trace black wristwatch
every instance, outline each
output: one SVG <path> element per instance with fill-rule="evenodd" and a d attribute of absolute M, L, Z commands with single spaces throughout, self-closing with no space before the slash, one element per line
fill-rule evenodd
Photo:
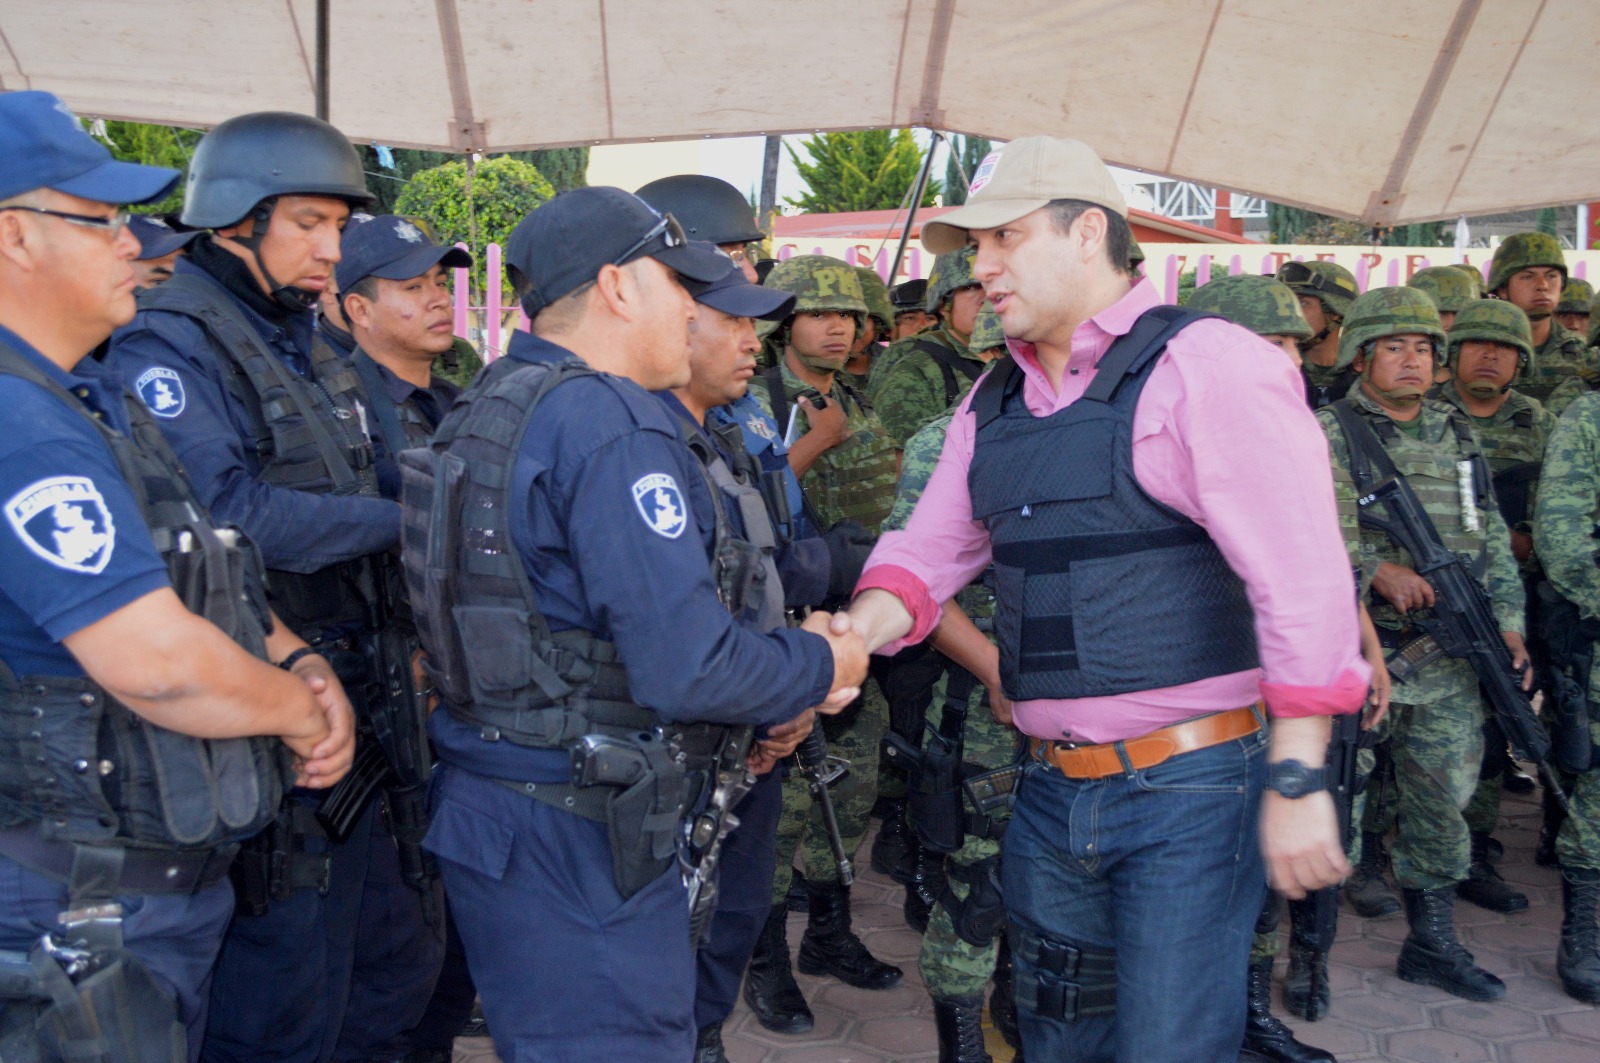
<path fill-rule="evenodd" d="M 1326 789 L 1325 767 L 1310 768 L 1298 760 L 1287 759 L 1268 764 L 1268 777 L 1266 787 L 1289 799 L 1297 799 Z"/>

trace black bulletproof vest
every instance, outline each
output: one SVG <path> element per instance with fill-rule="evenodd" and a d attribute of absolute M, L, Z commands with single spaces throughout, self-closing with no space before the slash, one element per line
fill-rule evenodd
<path fill-rule="evenodd" d="M 204 740 L 170 731 L 143 720 L 88 677 L 18 676 L 0 663 L 0 828 L 33 827 L 47 840 L 88 844 L 166 848 L 209 848 L 245 838 L 260 831 L 275 815 L 288 778 L 286 751 L 276 738 Z M 255 656 L 266 659 L 264 639 L 269 623 L 259 555 L 236 530 L 214 526 L 193 494 L 179 464 L 142 402 L 129 391 L 124 396 L 133 431 L 129 439 L 95 419 L 78 401 L 13 350 L 0 345 L 0 371 L 43 387 L 95 426 L 110 449 L 166 562 L 176 591 L 190 610 L 208 619 Z"/>
<path fill-rule="evenodd" d="M 1150 497 L 1135 480 L 1132 453 L 1132 423 L 1140 392 L 1173 333 L 1205 316 L 1163 305 L 1148 312 L 1106 352 L 1084 397 L 1045 418 L 1032 416 L 1021 397 L 1023 373 L 1013 360 L 1002 361 L 980 384 L 972 406 L 978 435 L 968 478 L 974 516 L 984 522 L 992 539 L 997 602 L 995 626 L 1005 692 L 1014 699 L 1081 698 L 1168 687 L 1258 666 L 1253 614 L 1243 585 L 1203 527 Z"/>
<path fill-rule="evenodd" d="M 402 452 L 403 564 L 419 637 L 428 654 L 425 664 L 450 714 L 477 728 L 485 739 L 541 748 L 566 748 L 588 733 L 626 736 L 661 725 L 658 715 L 632 701 L 626 674 L 613 645 L 577 630 L 552 634 L 511 538 L 509 487 L 517 449 L 539 405 L 560 383 L 595 372 L 581 363 L 531 364 L 503 357 L 486 368 L 445 416 L 429 448 Z"/>

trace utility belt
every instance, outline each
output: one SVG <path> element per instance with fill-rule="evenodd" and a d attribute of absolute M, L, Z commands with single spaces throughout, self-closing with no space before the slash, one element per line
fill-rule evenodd
<path fill-rule="evenodd" d="M 221 880 L 235 858 L 239 846 L 229 845 L 200 850 L 172 850 L 109 846 L 87 846 L 76 843 L 43 839 L 27 828 L 0 830 L 0 854 L 48 878 L 71 885 L 93 871 L 97 886 L 110 896 L 153 894 L 183 895 L 197 893 Z"/>
<path fill-rule="evenodd" d="M 1263 704 L 1258 702 L 1250 706 L 1194 718 L 1131 739 L 1088 745 L 1030 738 L 1030 752 L 1036 760 L 1055 767 L 1068 777 L 1078 779 L 1098 779 L 1154 767 L 1177 755 L 1244 738 L 1261 731 L 1265 725 Z"/>
<path fill-rule="evenodd" d="M 315 806 L 292 797 L 286 800 L 277 817 L 263 832 L 242 845 L 232 870 L 238 913 L 255 917 L 265 915 L 273 902 L 284 902 L 301 889 L 314 889 L 325 897 L 331 882 L 331 845 L 327 832 L 320 821 Z"/>
<path fill-rule="evenodd" d="M 707 794 L 719 755 L 735 729 L 706 724 L 663 727 L 623 734 L 587 734 L 570 746 L 570 783 L 541 783 L 495 778 L 498 784 L 540 802 L 606 825 L 612 857 L 614 885 L 625 901 L 677 863 L 687 817 L 699 808 Z"/>

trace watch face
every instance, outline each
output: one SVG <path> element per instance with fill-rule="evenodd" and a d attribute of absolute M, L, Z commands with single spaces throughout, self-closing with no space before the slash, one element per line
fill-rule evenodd
<path fill-rule="evenodd" d="M 1292 760 L 1273 763 L 1269 767 L 1268 787 L 1289 798 L 1296 798 L 1321 788 L 1321 771 L 1315 772 L 1300 762 Z"/>

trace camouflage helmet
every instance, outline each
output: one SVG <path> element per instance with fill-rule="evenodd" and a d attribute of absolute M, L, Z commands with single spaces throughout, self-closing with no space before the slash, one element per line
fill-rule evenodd
<path fill-rule="evenodd" d="M 892 330 L 894 322 L 894 308 L 890 302 L 887 288 L 876 270 L 869 266 L 856 266 L 855 270 L 858 276 L 867 308 L 868 315 L 878 320 L 880 332 L 885 333 Z"/>
<path fill-rule="evenodd" d="M 1463 273 L 1468 279 L 1472 287 L 1475 297 L 1481 299 L 1486 295 L 1484 276 L 1480 268 L 1464 262 L 1451 265 L 1451 267 Z"/>
<path fill-rule="evenodd" d="M 1351 365 L 1360 351 L 1372 342 L 1385 337 L 1403 335 L 1425 335 L 1435 343 L 1436 358 L 1443 355 L 1446 338 L 1435 303 L 1424 293 L 1411 287 L 1382 287 L 1371 289 L 1354 300 L 1345 318 L 1340 339 L 1337 366 L 1343 368 Z"/>
<path fill-rule="evenodd" d="M 1597 293 L 1590 305 L 1590 317 L 1587 332 L 1587 345 L 1593 347 L 1600 343 L 1600 293 Z"/>
<path fill-rule="evenodd" d="M 817 255 L 797 255 L 783 261 L 773 268 L 764 282 L 764 286 L 788 292 L 796 296 L 795 313 L 810 311 L 843 311 L 865 316 L 868 312 L 860 280 L 854 268 L 839 259 Z"/>
<path fill-rule="evenodd" d="M 1476 287 L 1461 270 L 1453 266 L 1432 266 L 1414 272 L 1406 286 L 1423 291 L 1432 298 L 1439 311 L 1458 313 L 1480 298 Z"/>
<path fill-rule="evenodd" d="M 986 300 L 980 309 L 968 345 L 970 351 L 977 353 L 1005 345 L 1005 336 L 1001 322 L 991 303 Z"/>
<path fill-rule="evenodd" d="M 1275 275 L 1275 279 L 1285 284 L 1297 295 L 1313 296 L 1321 300 L 1329 314 L 1342 318 L 1346 316 L 1353 302 L 1360 293 L 1353 273 L 1334 262 L 1317 260 L 1308 262 L 1288 261 L 1282 264 Z"/>
<path fill-rule="evenodd" d="M 1567 266 L 1564 254 L 1556 238 L 1541 232 L 1522 232 L 1506 237 L 1495 252 L 1487 285 L 1489 292 L 1498 291 L 1505 286 L 1510 277 L 1520 270 L 1535 267 L 1547 267 L 1559 269 L 1564 279 L 1567 275 Z"/>
<path fill-rule="evenodd" d="M 1285 335 L 1300 338 L 1310 337 L 1313 331 L 1304 316 L 1294 293 L 1285 285 L 1271 277 L 1247 274 L 1219 277 L 1196 289 L 1185 304 L 1190 309 L 1214 313 L 1259 335 Z"/>
<path fill-rule="evenodd" d="M 934 313 L 939 311 L 945 298 L 954 291 L 977 284 L 972 272 L 975 248 L 967 246 L 938 256 L 929 277 L 924 308 L 927 313 Z"/>
<path fill-rule="evenodd" d="M 1561 294 L 1555 313 L 1560 314 L 1589 314 L 1594 295 L 1594 289 L 1587 281 L 1580 278 L 1569 278 L 1566 283 Z"/>
<path fill-rule="evenodd" d="M 1502 300 L 1476 300 L 1457 315 L 1448 338 L 1448 356 L 1441 364 L 1448 364 L 1462 343 L 1469 340 L 1487 341 L 1514 347 L 1519 351 L 1519 365 L 1525 368 L 1533 354 L 1530 322 L 1525 312 L 1513 303 Z"/>

